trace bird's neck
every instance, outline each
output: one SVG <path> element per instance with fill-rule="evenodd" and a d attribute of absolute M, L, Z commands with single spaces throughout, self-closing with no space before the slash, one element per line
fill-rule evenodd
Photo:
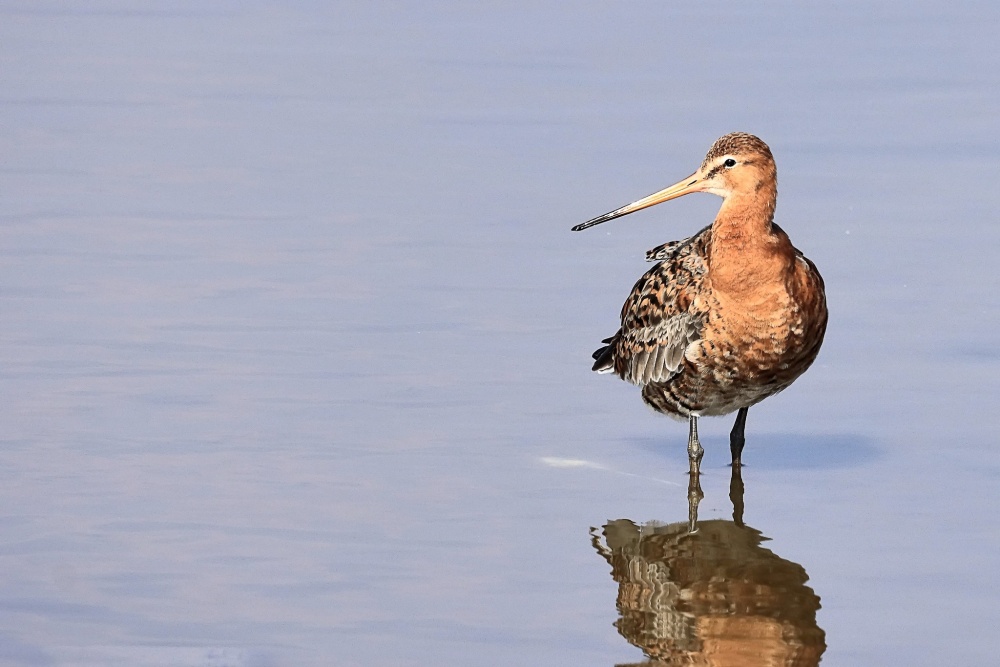
<path fill-rule="evenodd" d="M 713 224 L 710 269 L 713 287 L 718 290 L 735 296 L 766 289 L 783 280 L 790 264 L 794 262 L 794 250 L 785 234 L 772 225 L 777 194 L 773 189 L 763 188 L 754 193 L 726 198 Z"/>
<path fill-rule="evenodd" d="M 713 225 L 713 235 L 727 238 L 737 242 L 756 238 L 770 234 L 776 205 L 776 189 L 772 188 L 762 188 L 756 192 L 738 195 L 730 195 L 725 198 Z"/>

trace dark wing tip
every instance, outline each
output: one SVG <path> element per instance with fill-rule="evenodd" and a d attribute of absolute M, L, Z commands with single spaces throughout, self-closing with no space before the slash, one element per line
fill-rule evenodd
<path fill-rule="evenodd" d="M 596 350 L 591 356 L 595 361 L 591 371 L 600 372 L 614 369 L 615 351 L 620 333 L 602 341 L 608 344 Z"/>

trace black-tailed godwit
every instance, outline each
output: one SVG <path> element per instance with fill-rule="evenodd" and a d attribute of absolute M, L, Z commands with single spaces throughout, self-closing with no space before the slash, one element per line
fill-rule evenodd
<path fill-rule="evenodd" d="M 611 372 L 642 388 L 642 399 L 658 412 L 689 421 L 688 451 L 691 475 L 698 475 L 703 451 L 697 432 L 697 417 L 738 413 L 729 439 L 733 465 L 740 466 L 748 408 L 788 387 L 814 362 L 822 343 L 828 319 L 823 281 L 815 265 L 792 245 L 787 234 L 773 222 L 777 193 L 776 166 L 769 147 L 757 137 L 744 133 L 731 133 L 715 141 L 696 173 L 656 193 L 574 227 L 578 231 L 693 192 L 708 192 L 724 198 L 713 224 L 689 238 L 662 245 L 647 252 L 647 260 L 659 262 L 636 282 L 621 311 L 621 328 L 594 353 L 594 371 Z"/>

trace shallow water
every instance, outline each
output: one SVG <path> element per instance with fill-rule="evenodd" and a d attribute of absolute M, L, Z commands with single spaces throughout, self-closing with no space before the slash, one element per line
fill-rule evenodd
<path fill-rule="evenodd" d="M 714 138 L 733 129 L 753 131 L 770 143 L 780 167 L 779 222 L 824 273 L 831 310 L 830 329 L 818 363 L 789 390 L 750 411 L 744 469 L 746 525 L 771 540 L 756 545 L 809 578 L 824 664 L 988 664 L 993 660 L 1000 545 L 1000 427 L 996 167 L 999 52 L 992 33 L 1000 12 L 990 4 L 891 3 L 880 6 L 705 5 L 433 4 L 144 4 L 9 3 L 1 9 L 0 320 L 0 665 L 609 665 L 641 663 L 645 654 L 621 631 L 620 581 L 593 542 L 611 526 L 669 526 L 687 521 L 685 427 L 649 413 L 633 387 L 589 372 L 591 350 L 616 327 L 616 315 L 651 246 L 695 232 L 715 215 L 718 199 L 691 196 L 577 235 L 569 227 L 690 174 Z M 731 521 L 728 419 L 703 420 L 702 521 Z"/>

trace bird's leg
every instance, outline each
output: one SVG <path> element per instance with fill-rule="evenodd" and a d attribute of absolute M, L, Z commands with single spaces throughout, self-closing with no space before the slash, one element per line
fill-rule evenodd
<path fill-rule="evenodd" d="M 697 430 L 697 417 L 694 415 L 689 415 L 689 434 L 688 447 L 690 474 L 692 476 L 696 476 L 700 474 L 700 462 L 704 454 L 704 450 L 699 441 Z"/>
<path fill-rule="evenodd" d="M 697 525 L 698 505 L 704 496 L 700 484 L 700 473 L 694 473 L 689 476 L 688 498 L 689 510 L 689 520 L 688 522 L 689 534 L 696 533 L 698 529 Z"/>
<path fill-rule="evenodd" d="M 741 467 L 737 462 L 732 467 L 730 490 L 730 497 L 733 507 L 733 520 L 736 525 L 742 527 L 745 525 L 743 521 L 744 507 L 744 485 L 741 474 Z"/>
<path fill-rule="evenodd" d="M 695 533 L 697 529 L 697 515 L 698 505 L 704 496 L 700 484 L 700 464 L 704 451 L 698 439 L 697 426 L 697 418 L 694 414 L 689 419 L 689 438 L 688 443 L 689 465 L 690 469 L 688 493 L 689 513 L 689 533 Z"/>
<path fill-rule="evenodd" d="M 744 432 L 746 419 L 748 411 L 747 406 L 739 409 L 736 420 L 730 435 L 730 443 L 732 458 L 732 466 L 735 468 L 741 465 L 741 454 L 745 444 L 745 437 Z"/>

